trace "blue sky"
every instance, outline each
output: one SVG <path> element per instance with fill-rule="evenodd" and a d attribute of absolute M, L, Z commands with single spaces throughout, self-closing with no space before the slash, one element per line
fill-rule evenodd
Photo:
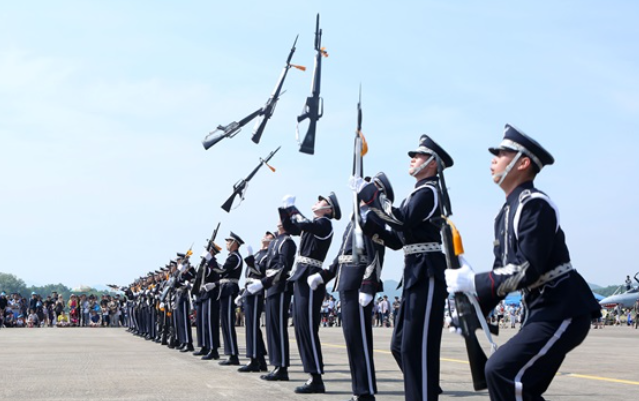
<path fill-rule="evenodd" d="M 363 84 L 363 129 L 371 149 L 364 162 L 366 173 L 387 172 L 400 199 L 412 189 L 406 152 L 415 147 L 420 134 L 429 134 L 454 156 L 455 166 L 447 172 L 455 221 L 464 238 L 467 256 L 476 270 L 488 270 L 492 264 L 492 224 L 505 196 L 490 180 L 488 147 L 499 142 L 505 122 L 513 124 L 537 139 L 556 156 L 556 164 L 545 169 L 536 183 L 557 202 L 574 265 L 590 283 L 613 285 L 639 270 L 631 255 L 637 244 L 636 180 L 639 119 L 639 6 L 630 1 L 500 2 L 296 2 L 42 1 L 6 3 L 0 14 L 0 223 L 1 270 L 35 283 L 123 284 L 160 266 L 195 242 L 196 254 L 217 222 L 222 221 L 222 239 L 231 229 L 257 248 L 262 233 L 276 225 L 278 205 L 285 194 L 295 194 L 299 208 L 308 215 L 317 195 L 336 191 L 347 217 L 350 211 L 349 177 L 358 87 Z M 236 136 L 204 152 L 199 141 L 216 126 L 238 120 L 264 104 L 273 89 L 295 35 L 300 35 L 293 63 L 309 66 L 307 71 L 290 70 L 281 99 L 259 145 L 250 142 L 252 123 Z M 324 43 L 330 56 L 323 63 L 322 91 L 326 114 L 319 124 L 315 157 L 296 152 L 295 121 L 310 90 L 313 60 L 313 33 L 316 12 L 320 12 Z M 251 183 L 244 203 L 228 215 L 220 207 L 235 184 L 278 144 L 283 147 L 272 161 L 277 173 L 262 169 Z M 402 268 L 402 254 L 390 252 L 383 274 L 384 279 L 399 279 Z M 336 235 L 328 257 L 336 256 L 346 221 L 335 223 Z"/>

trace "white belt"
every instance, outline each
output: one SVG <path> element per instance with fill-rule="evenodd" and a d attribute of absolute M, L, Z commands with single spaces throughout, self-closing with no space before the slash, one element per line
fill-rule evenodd
<path fill-rule="evenodd" d="M 303 263 L 312 266 L 321 268 L 322 266 L 322 262 L 318 260 L 303 256 L 297 256 L 297 260 L 296 258 L 297 263 Z"/>
<path fill-rule="evenodd" d="M 426 243 L 419 243 L 407 245 L 403 246 L 404 254 L 407 255 L 423 253 L 441 252 L 442 248 L 441 249 L 441 244 L 434 242 L 430 242 Z"/>
<path fill-rule="evenodd" d="M 219 284 L 225 284 L 230 283 L 235 284 L 239 282 L 239 279 L 232 279 L 224 278 L 226 279 L 221 279 L 219 280 Z"/>
<path fill-rule="evenodd" d="M 539 279 L 534 283 L 527 287 L 530 290 L 537 288 L 573 270 L 573 268 L 570 262 L 568 262 L 557 267 L 541 275 Z"/>
<path fill-rule="evenodd" d="M 259 282 L 261 282 L 261 280 L 256 278 L 246 278 L 245 283 L 247 284 L 251 284 Z"/>
<path fill-rule="evenodd" d="M 340 255 L 338 258 L 338 263 L 341 264 L 354 264 L 353 255 Z M 364 260 L 363 261 L 365 262 L 366 255 L 360 255 L 360 261 Z"/>

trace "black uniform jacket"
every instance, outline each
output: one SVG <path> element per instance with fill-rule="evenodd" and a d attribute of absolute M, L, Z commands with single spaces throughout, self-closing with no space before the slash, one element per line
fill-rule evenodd
<path fill-rule="evenodd" d="M 271 297 L 290 290 L 287 285 L 287 279 L 294 263 L 295 255 L 297 248 L 296 244 L 288 234 L 279 234 L 269 245 L 267 253 L 265 276 L 261 281 L 264 287 L 267 291 L 265 296 Z"/>
<path fill-rule="evenodd" d="M 391 202 L 372 183 L 362 189 L 359 196 L 378 217 L 391 228 L 402 241 L 404 246 L 421 243 L 432 243 L 441 244 L 440 228 L 441 224 L 441 208 L 437 177 L 431 177 L 418 181 L 412 191 L 399 207 L 393 207 Z M 403 284 L 407 290 L 421 280 L 430 277 L 434 277 L 443 283 L 446 264 L 443 252 L 429 252 L 407 255 L 405 257 L 405 265 L 403 275 Z"/>
<path fill-rule="evenodd" d="M 290 235 L 300 235 L 299 255 L 323 262 L 325 259 L 333 237 L 333 233 L 332 224 L 329 218 L 325 217 L 316 218 L 310 220 L 303 216 L 296 207 L 293 206 L 279 209 L 282 225 Z M 316 273 L 321 270 L 321 267 L 309 265 L 298 261 L 289 280 L 296 281 L 301 278 L 305 279 L 308 275 Z"/>
<path fill-rule="evenodd" d="M 221 283 L 221 298 L 239 293 L 239 286 L 238 282 L 241 276 L 243 265 L 243 261 L 241 255 L 236 250 L 228 255 L 224 265 L 221 265 L 220 280 L 228 279 L 234 281 L 232 282 Z"/>
<path fill-rule="evenodd" d="M 587 314 L 598 317 L 600 313 L 600 308 L 586 282 L 576 270 L 569 270 L 539 287 L 538 282 L 542 275 L 562 266 L 570 266 L 570 257 L 565 241 L 564 233 L 560 226 L 558 210 L 547 196 L 535 188 L 531 181 L 522 184 L 507 196 L 507 200 L 495 221 L 494 262 L 493 271 L 477 274 L 475 278 L 476 290 L 483 310 L 487 312 L 496 306 L 498 302 L 511 292 L 522 289 L 525 294 L 522 298 L 525 310 L 525 322 L 559 320 Z"/>

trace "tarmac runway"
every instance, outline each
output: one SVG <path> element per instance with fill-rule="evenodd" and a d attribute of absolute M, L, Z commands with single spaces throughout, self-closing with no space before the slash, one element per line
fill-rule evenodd
<path fill-rule="evenodd" d="M 324 377 L 327 393 L 318 395 L 297 395 L 292 390 L 306 381 L 297 352 L 292 326 L 290 330 L 292 358 L 289 382 L 263 382 L 257 373 L 244 374 L 237 372 L 235 367 L 220 367 L 216 361 L 203 361 L 189 353 L 181 353 L 131 334 L 120 328 L 80 328 L 0 329 L 0 360 L 2 367 L 0 400 L 14 401 L 49 400 L 136 400 L 218 400 L 223 399 L 268 401 L 275 400 L 347 400 L 351 396 L 350 373 L 341 328 L 322 328 L 320 332 L 326 372 Z M 639 398 L 639 359 L 636 354 L 639 343 L 639 330 L 623 326 L 592 330 L 584 343 L 569 355 L 545 396 L 549 400 L 557 401 L 594 400 L 619 401 Z M 463 339 L 446 331 L 443 336 L 441 362 L 441 385 L 444 391 L 439 400 L 488 400 L 487 391 L 473 392 Z M 392 329 L 375 327 L 375 360 L 379 393 L 376 400 L 404 401 L 402 376 L 389 350 Z M 505 328 L 496 340 L 502 344 L 516 332 Z M 244 343 L 244 327 L 238 327 L 238 343 Z"/>

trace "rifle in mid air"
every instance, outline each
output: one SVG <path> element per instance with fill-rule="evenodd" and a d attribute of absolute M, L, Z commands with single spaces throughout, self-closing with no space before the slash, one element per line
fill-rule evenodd
<path fill-rule="evenodd" d="M 291 64 L 291 60 L 296 48 L 295 46 L 299 35 L 298 35 L 295 40 L 289 54 L 282 72 L 273 92 L 270 97 L 260 111 L 253 132 L 252 141 L 257 144 L 260 140 L 267 123 L 273 114 L 278 101 L 281 95 L 282 88 L 289 69 L 292 67 L 305 71 L 307 67 Z"/>
<path fill-rule="evenodd" d="M 302 113 L 297 118 L 296 136 L 300 146 L 299 151 L 303 153 L 314 154 L 315 139 L 317 122 L 323 115 L 323 100 L 320 96 L 321 70 L 321 65 L 322 57 L 329 57 L 324 47 L 321 47 L 321 41 L 322 31 L 319 27 L 319 21 L 320 17 L 317 13 L 315 36 L 314 47 L 316 52 L 312 83 L 311 88 L 311 96 L 307 98 Z M 299 140 L 299 124 L 308 118 L 309 122 L 306 134 L 301 143 Z"/>
<path fill-rule="evenodd" d="M 289 69 L 293 67 L 304 71 L 306 68 L 302 66 L 291 64 L 290 62 L 296 49 L 295 47 L 297 40 L 297 36 L 291 49 L 282 73 L 271 96 L 263 107 L 253 112 L 239 121 L 234 121 L 225 126 L 220 125 L 206 136 L 202 142 L 206 151 L 224 138 L 231 138 L 238 134 L 244 126 L 257 117 L 259 117 L 254 128 L 252 139 L 254 143 L 259 143 L 267 122 L 273 114 L 276 105 L 282 93 L 283 84 Z"/>
<path fill-rule="evenodd" d="M 245 194 L 248 187 L 248 183 L 262 166 L 263 165 L 267 165 L 271 171 L 275 172 L 275 168 L 267 164 L 269 161 L 282 146 L 278 146 L 278 148 L 271 152 L 269 154 L 265 159 L 260 158 L 260 162 L 248 176 L 244 179 L 239 180 L 233 187 L 233 193 L 221 207 L 227 212 L 230 212 L 230 210 L 236 208 L 244 199 Z M 240 200 L 234 207 L 232 207 L 238 195 Z"/>

